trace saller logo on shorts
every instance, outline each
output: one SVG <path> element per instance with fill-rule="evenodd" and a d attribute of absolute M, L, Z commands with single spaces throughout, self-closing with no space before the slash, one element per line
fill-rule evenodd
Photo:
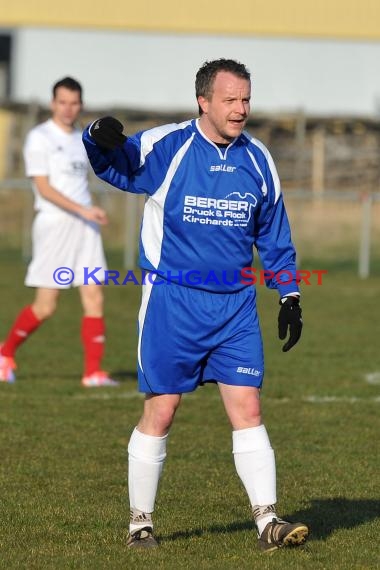
<path fill-rule="evenodd" d="M 236 371 L 239 373 L 251 375 L 256 376 L 260 376 L 261 374 L 262 373 L 258 370 L 254 368 L 248 367 L 238 367 Z"/>

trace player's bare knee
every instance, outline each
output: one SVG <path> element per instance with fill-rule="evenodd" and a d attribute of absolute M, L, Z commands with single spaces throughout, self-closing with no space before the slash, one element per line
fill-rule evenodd
<path fill-rule="evenodd" d="M 149 414 L 145 416 L 145 420 L 149 423 L 150 427 L 155 431 L 160 432 L 161 435 L 167 433 L 171 426 L 174 419 L 175 414 L 175 410 L 171 407 L 160 407 L 153 410 L 151 410 Z"/>
<path fill-rule="evenodd" d="M 82 304 L 84 311 L 87 316 L 102 316 L 103 312 L 103 292 L 101 286 L 93 285 L 88 285 L 80 288 L 81 298 Z"/>
<path fill-rule="evenodd" d="M 35 304 L 32 305 L 32 310 L 36 317 L 40 320 L 46 320 L 52 316 L 55 312 L 57 307 L 57 302 L 55 301 L 49 301 L 51 302 L 47 302 Z"/>
<path fill-rule="evenodd" d="M 259 426 L 262 422 L 261 415 L 245 414 L 230 414 L 229 418 L 231 425 L 234 430 L 239 430 L 246 429 Z"/>
<path fill-rule="evenodd" d="M 242 403 L 242 405 L 233 408 L 228 411 L 228 415 L 233 429 L 244 429 L 257 426 L 261 424 L 261 414 L 260 407 L 257 401 L 251 400 L 248 402 Z"/>
<path fill-rule="evenodd" d="M 138 426 L 145 433 L 149 433 L 152 435 L 165 435 L 169 430 L 172 424 L 177 409 L 180 402 L 180 398 L 154 397 L 151 399 L 147 399 L 145 403 L 144 412 Z"/>

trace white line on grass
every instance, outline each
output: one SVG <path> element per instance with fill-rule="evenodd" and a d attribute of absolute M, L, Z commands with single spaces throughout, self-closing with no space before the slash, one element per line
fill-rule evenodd
<path fill-rule="evenodd" d="M 377 372 L 369 373 L 365 374 L 365 379 L 368 384 L 379 385 L 380 383 L 380 373 L 378 370 Z"/>
<path fill-rule="evenodd" d="M 380 396 L 370 397 L 358 397 L 336 396 L 331 396 L 311 395 L 309 396 L 301 397 L 300 400 L 307 403 L 316 404 L 344 403 L 348 404 L 365 403 L 380 403 Z M 73 396 L 74 399 L 85 400 L 101 400 L 124 399 L 142 399 L 144 394 L 137 392 L 123 392 L 115 389 L 115 391 L 109 392 L 98 392 L 77 394 Z M 280 404 L 285 403 L 293 402 L 297 400 L 297 398 L 280 397 L 278 398 L 272 397 L 264 398 L 265 402 Z M 184 397 L 195 398 L 202 397 L 201 391 L 196 393 L 185 394 Z M 220 395 L 216 393 L 212 395 L 207 395 L 207 399 L 216 399 L 220 400 Z"/>
<path fill-rule="evenodd" d="M 75 399 L 84 400 L 101 400 L 122 399 L 133 399 L 138 398 L 142 399 L 144 396 L 144 394 L 137 392 L 122 392 L 117 391 L 113 392 L 102 392 L 86 393 L 76 394 L 72 397 Z M 117 390 L 117 388 L 114 389 Z"/>
<path fill-rule="evenodd" d="M 347 403 L 349 404 L 369 402 L 380 403 L 380 396 L 370 397 L 350 397 L 342 396 L 344 397 L 334 396 L 309 396 L 302 398 L 302 400 L 309 403 L 323 404 L 328 403 Z"/>

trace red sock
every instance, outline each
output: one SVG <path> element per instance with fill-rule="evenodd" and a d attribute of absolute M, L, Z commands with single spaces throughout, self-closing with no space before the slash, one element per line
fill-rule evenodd
<path fill-rule="evenodd" d="M 14 357 L 16 350 L 22 343 L 26 341 L 29 335 L 33 332 L 41 325 L 43 321 L 38 319 L 33 312 L 30 305 L 23 308 L 18 315 L 2 347 L 1 352 L 3 356 Z"/>
<path fill-rule="evenodd" d="M 104 353 L 105 331 L 105 325 L 103 317 L 86 317 L 88 316 L 82 318 L 82 327 L 81 332 L 84 351 L 84 376 L 88 376 L 97 371 L 101 370 L 101 361 Z"/>

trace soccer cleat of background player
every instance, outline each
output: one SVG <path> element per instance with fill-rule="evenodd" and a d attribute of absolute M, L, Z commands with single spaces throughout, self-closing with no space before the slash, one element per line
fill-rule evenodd
<path fill-rule="evenodd" d="M 85 387 L 111 387 L 119 385 L 118 382 L 109 377 L 108 373 L 104 371 L 97 371 L 82 378 L 81 384 Z"/>
<path fill-rule="evenodd" d="M 14 359 L 11 357 L 3 356 L 1 353 L 2 343 L 0 346 L 0 382 L 15 383 L 15 374 L 14 370 L 16 369 L 16 365 Z"/>

